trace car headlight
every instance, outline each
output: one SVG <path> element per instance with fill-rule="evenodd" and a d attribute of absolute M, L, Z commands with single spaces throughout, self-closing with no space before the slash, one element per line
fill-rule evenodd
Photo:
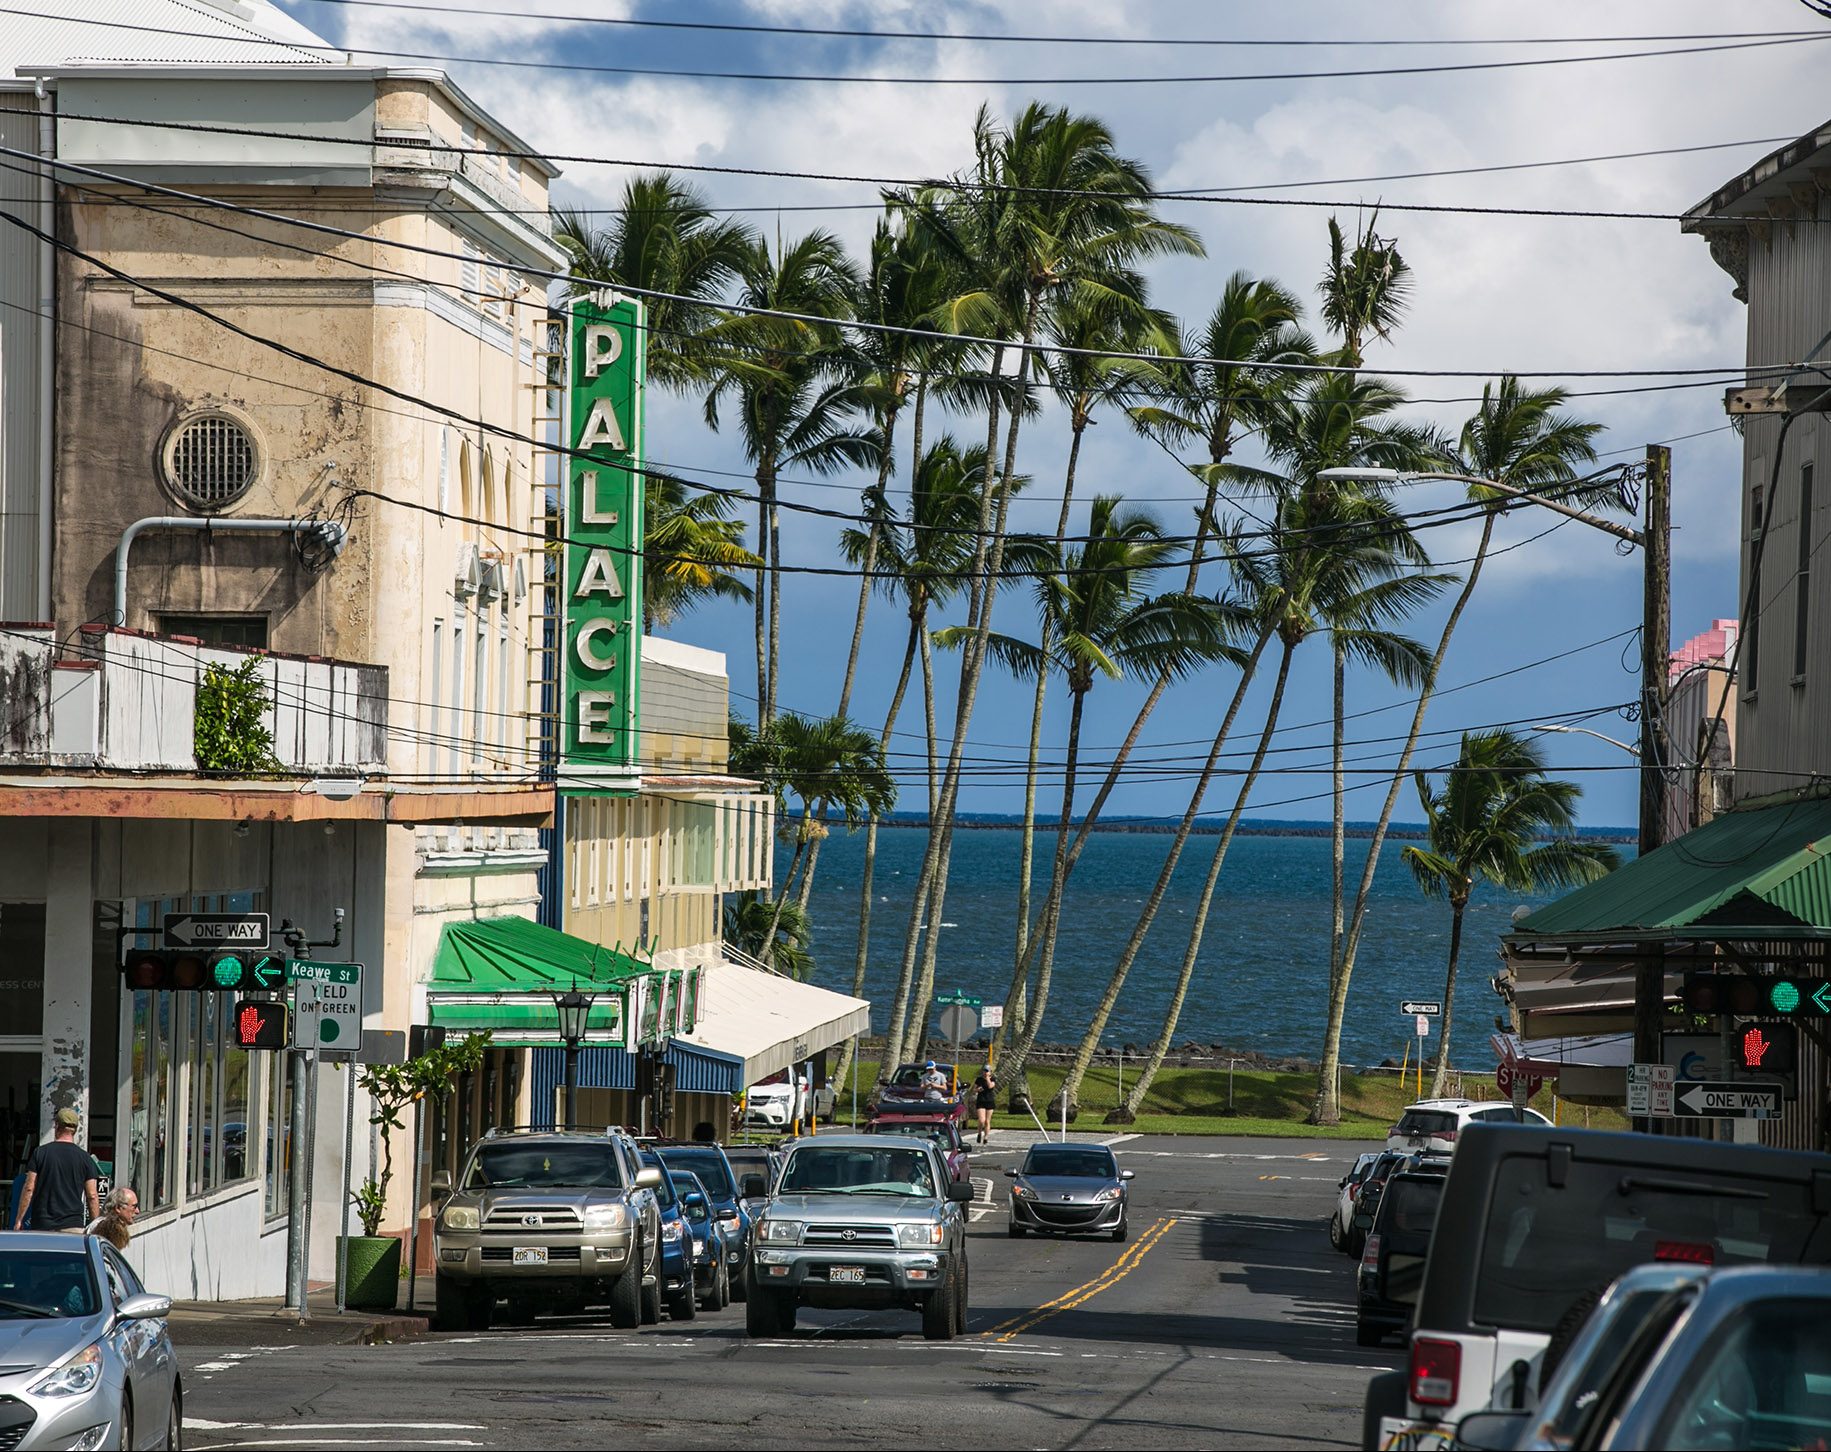
<path fill-rule="evenodd" d="M 697 1239 L 693 1241 L 693 1253 L 696 1257 L 704 1255 L 706 1248 L 706 1241 Z"/>
<path fill-rule="evenodd" d="M 477 1208 L 453 1205 L 446 1208 L 441 1214 L 439 1224 L 441 1229 L 449 1231 L 477 1231 L 480 1227 L 480 1215 Z"/>
<path fill-rule="evenodd" d="M 662 1235 L 664 1240 L 670 1243 L 675 1243 L 682 1240 L 684 1232 L 684 1225 L 679 1220 L 671 1220 L 662 1222 Z"/>
<path fill-rule="evenodd" d="M 916 1223 L 900 1223 L 896 1226 L 897 1244 L 904 1248 L 931 1247 L 941 1244 L 943 1239 L 943 1226 L 939 1223 L 920 1222 Z"/>
<path fill-rule="evenodd" d="M 1035 1192 L 1021 1181 L 1014 1181 L 1011 1188 L 1012 1195 L 1016 1197 L 1029 1198 L 1034 1198 Z"/>
<path fill-rule="evenodd" d="M 86 1394 L 96 1386 L 102 1376 L 103 1360 L 100 1344 L 92 1344 L 65 1361 L 29 1388 L 33 1393 L 49 1397 L 71 1397 Z"/>
<path fill-rule="evenodd" d="M 781 1219 L 764 1219 L 757 1228 L 757 1233 L 765 1244 L 793 1244 L 799 1241 L 802 1229 L 802 1223 Z"/>
<path fill-rule="evenodd" d="M 1111 1201 L 1117 1201 L 1123 1197 L 1124 1192 L 1122 1185 L 1114 1185 L 1099 1192 L 1095 1198 L 1100 1200 Z"/>
<path fill-rule="evenodd" d="M 622 1227 L 626 1220 L 626 1209 L 620 1204 L 589 1206 L 585 1208 L 583 1225 L 586 1233 L 590 1233 L 614 1230 Z"/>

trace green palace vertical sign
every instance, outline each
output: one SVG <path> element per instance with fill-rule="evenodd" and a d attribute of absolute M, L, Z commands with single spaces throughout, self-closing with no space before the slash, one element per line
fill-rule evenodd
<path fill-rule="evenodd" d="M 565 608 L 559 784 L 562 790 L 582 793 L 631 790 L 639 773 L 639 673 L 641 630 L 643 513 L 643 420 L 646 334 L 642 302 L 601 291 L 572 303 L 569 327 L 569 402 L 565 555 Z"/>

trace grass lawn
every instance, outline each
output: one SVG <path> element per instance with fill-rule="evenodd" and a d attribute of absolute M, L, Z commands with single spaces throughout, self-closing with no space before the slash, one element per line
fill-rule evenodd
<path fill-rule="evenodd" d="M 1313 1126 L 1303 1123 L 1315 1093 L 1315 1075 L 1258 1070 L 1166 1067 L 1157 1075 L 1135 1124 L 1112 1130 L 1152 1134 L 1267 1136 L 1352 1140 L 1382 1140 L 1405 1106 L 1419 1097 L 1414 1076 L 1401 1086 L 1395 1073 L 1344 1073 L 1342 1080 L 1342 1121 L 1335 1126 Z M 1104 1114 L 1119 1103 L 1118 1067 L 1110 1062 L 1093 1066 L 1082 1082 L 1079 1116 L 1070 1126 L 1082 1130 L 1102 1130 Z M 1626 1129 L 1626 1118 L 1620 1112 L 1561 1103 L 1555 1106 L 1558 1123 L 1602 1129 Z M 1066 1073 L 1062 1065 L 1034 1064 L 1029 1071 L 1031 1094 L 1040 1111 L 1055 1096 Z M 1491 1075 L 1464 1074 L 1462 1092 L 1473 1099 L 1501 1099 Z M 856 1069 L 861 1117 L 868 1089 L 876 1082 L 877 1062 L 862 1059 Z M 1030 1117 L 1001 1110 L 993 1115 L 996 1128 L 1035 1128 Z M 837 1109 L 842 1120 L 850 1118 L 851 1085 L 839 1086 Z M 1553 1095 L 1546 1089 L 1533 1099 L 1532 1107 L 1553 1118 Z M 1126 1083 L 1135 1083 L 1136 1069 L 1127 1065 Z"/>

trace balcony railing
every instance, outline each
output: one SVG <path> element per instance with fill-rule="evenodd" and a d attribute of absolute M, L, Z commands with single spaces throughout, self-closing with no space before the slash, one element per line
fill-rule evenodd
<path fill-rule="evenodd" d="M 262 721 L 272 733 L 274 754 L 283 772 L 384 771 L 388 725 L 388 674 L 385 667 L 207 646 L 186 638 L 170 638 L 85 626 L 73 644 L 59 648 L 54 629 L 33 625 L 0 628 L 0 768 L 42 767 L 185 773 L 198 771 L 194 742 L 197 695 L 210 665 L 233 671 L 254 658 L 269 702 Z"/>

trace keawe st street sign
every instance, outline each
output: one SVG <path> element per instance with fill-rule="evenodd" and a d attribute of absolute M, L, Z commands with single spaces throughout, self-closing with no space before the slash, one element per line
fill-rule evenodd
<path fill-rule="evenodd" d="M 293 1024 L 292 1047 L 302 1049 L 357 1050 L 362 1041 L 362 986 L 363 968 L 362 964 L 295 961 L 289 966 L 289 976 L 296 989 Z"/>
<path fill-rule="evenodd" d="M 264 913 L 169 913 L 162 916 L 163 945 L 168 948 L 207 948 L 230 947 L 262 949 L 269 945 L 269 916 Z"/>
<path fill-rule="evenodd" d="M 1407 1016 L 1421 1015 L 1430 1016 L 1440 1016 L 1443 1007 L 1439 1001 L 1414 1001 L 1408 1000 L 1400 1002 L 1400 1014 Z"/>
<path fill-rule="evenodd" d="M 1741 1082 L 1707 1082 L 1684 1087 L 1676 1093 L 1675 1112 L 1678 1117 L 1698 1117 L 1724 1119 L 1766 1119 L 1779 1117 L 1784 1087 L 1776 1082 Z"/>

